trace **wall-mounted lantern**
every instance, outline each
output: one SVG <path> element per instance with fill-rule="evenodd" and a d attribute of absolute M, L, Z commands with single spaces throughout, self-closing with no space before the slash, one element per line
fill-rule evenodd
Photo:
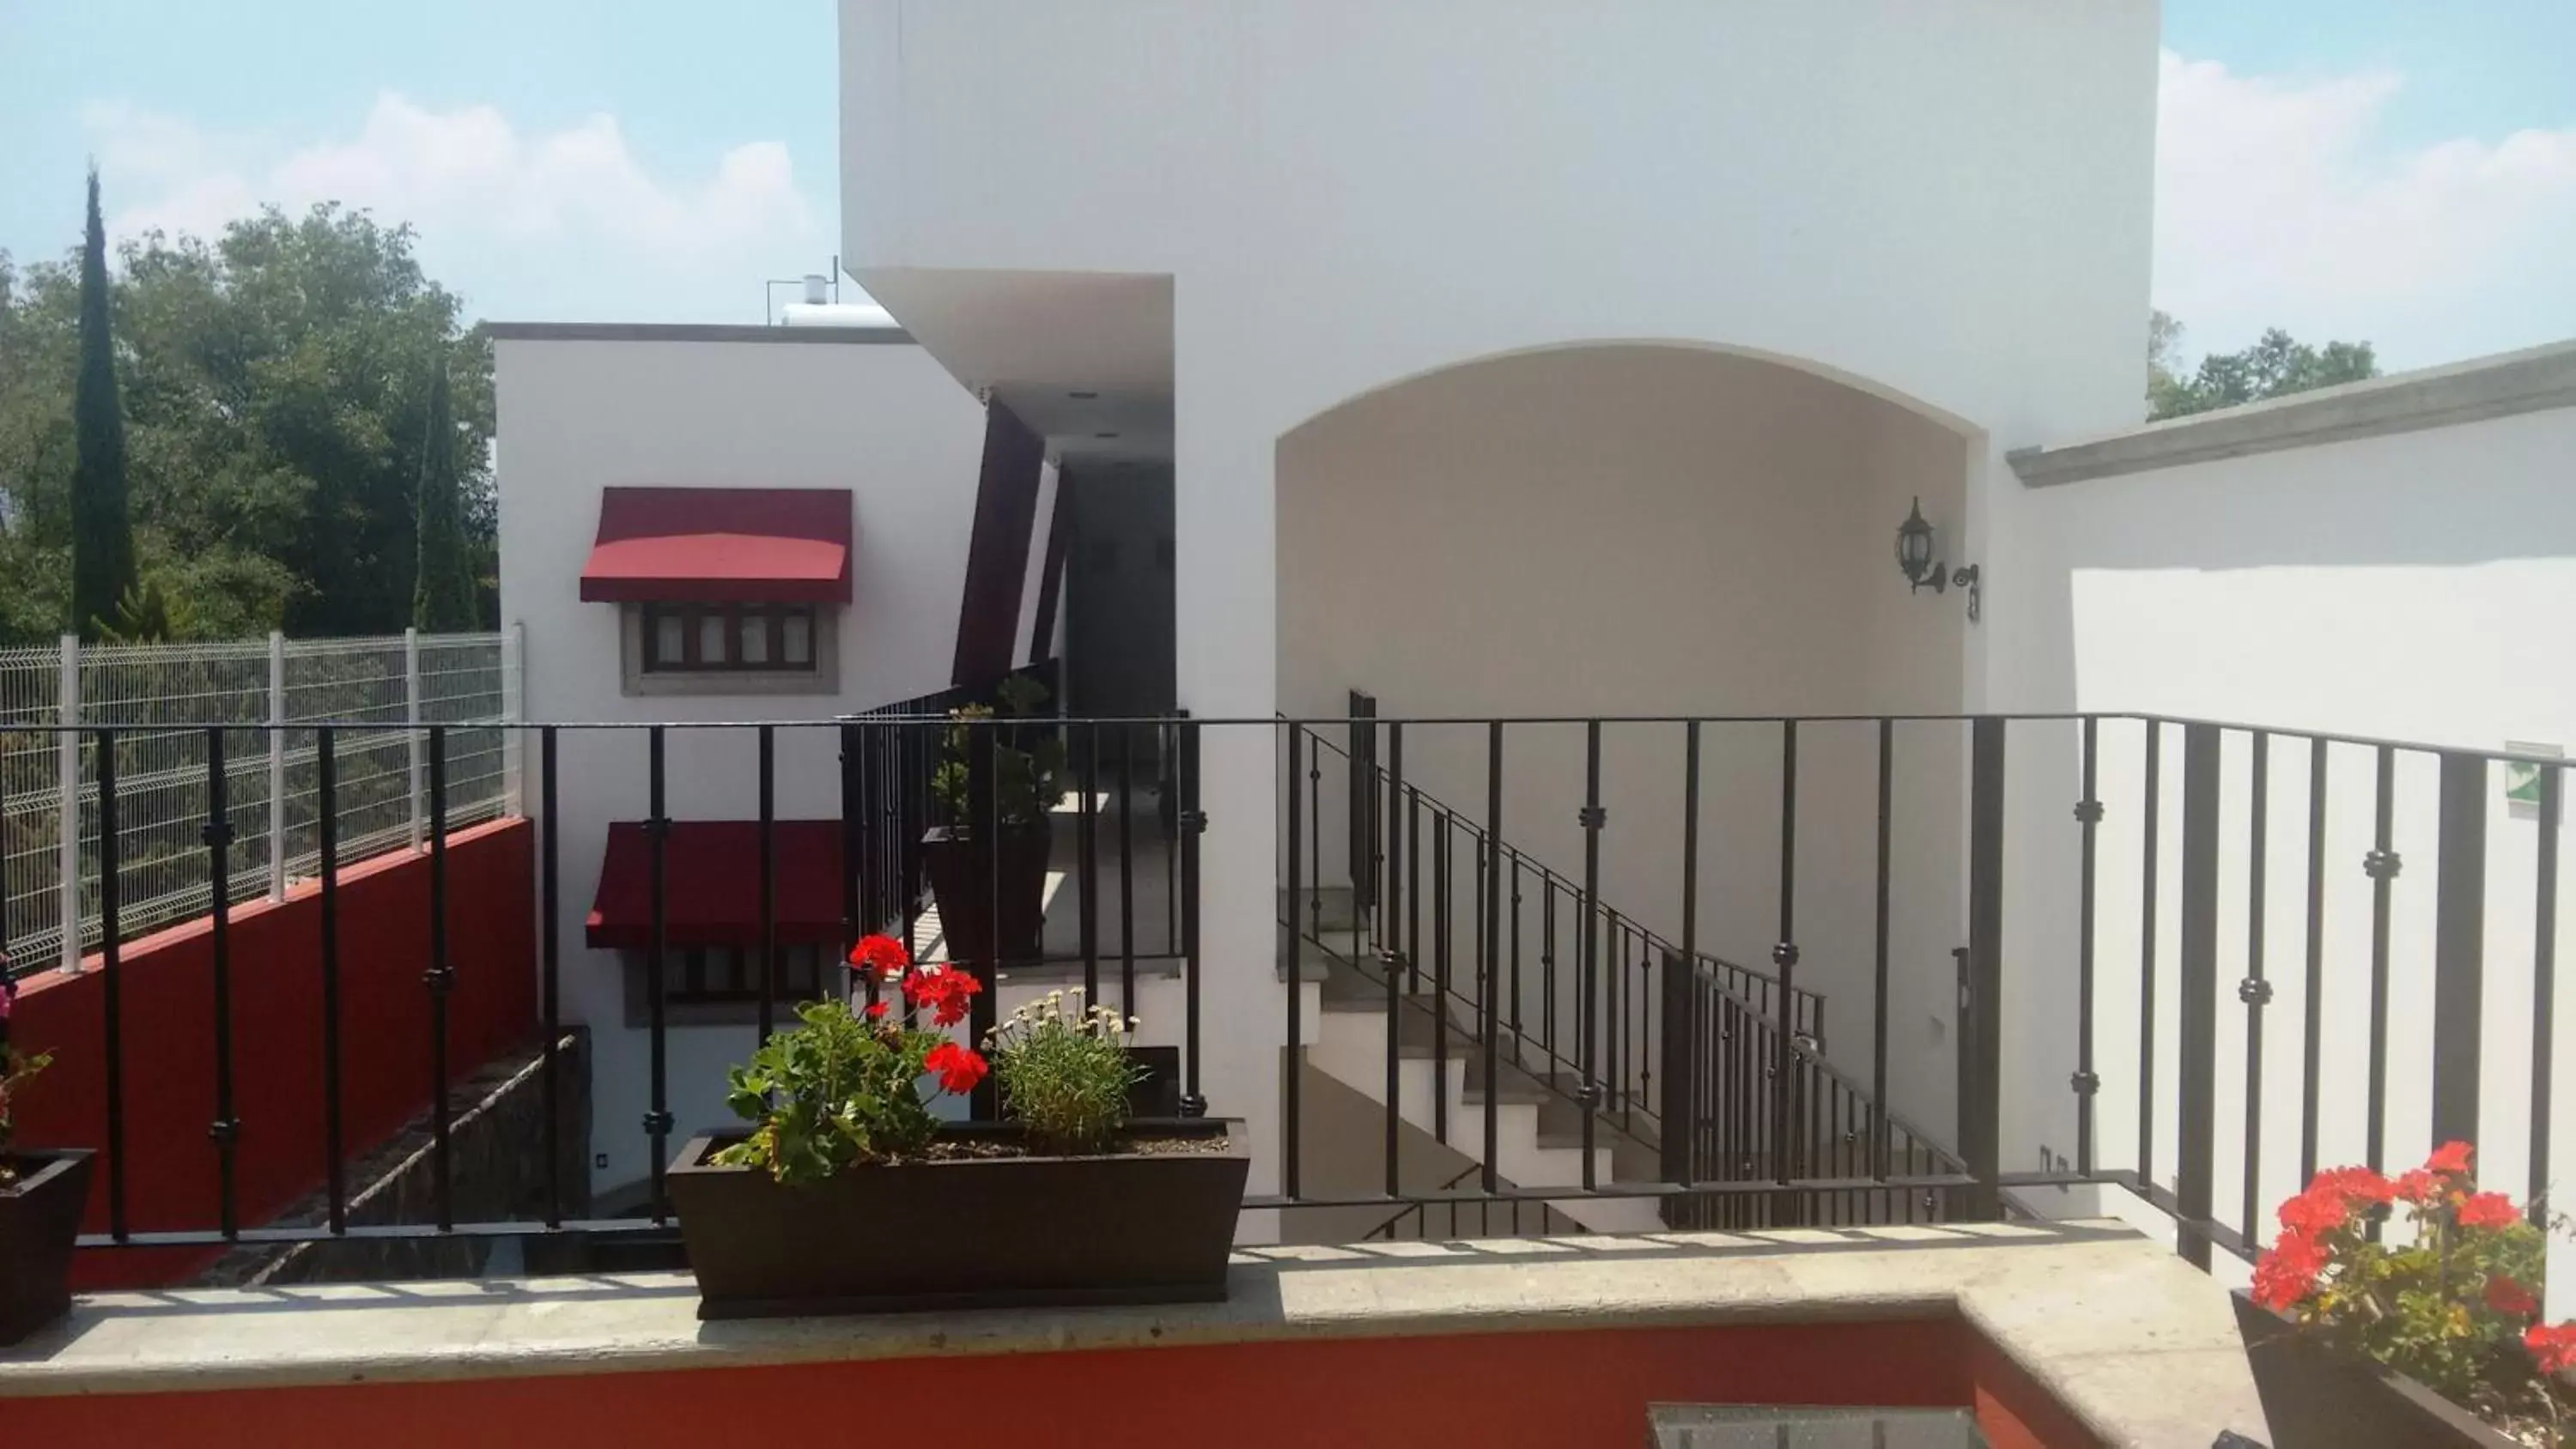
<path fill-rule="evenodd" d="M 1951 571 L 1936 555 L 1935 528 L 1923 517 L 1917 496 L 1908 517 L 1898 528 L 1896 554 L 1900 569 L 1914 592 L 1928 586 L 1938 594 L 1954 583 L 1967 590 L 1967 617 L 1972 623 L 1979 619 L 1981 607 L 1981 578 L 1979 565 L 1965 565 Z"/>

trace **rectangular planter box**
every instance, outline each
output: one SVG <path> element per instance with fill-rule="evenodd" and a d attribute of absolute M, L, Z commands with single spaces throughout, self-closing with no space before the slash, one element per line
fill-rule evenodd
<path fill-rule="evenodd" d="M 2297 1334 L 2293 1322 L 2258 1304 L 2241 1291 L 2234 1295 L 2239 1328 L 2271 1434 L 2271 1449 L 2517 1449 L 2515 1442 L 2425 1386 L 2374 1363 L 2353 1361 Z"/>
<path fill-rule="evenodd" d="M 87 1201 L 93 1158 L 87 1150 L 21 1151 L 10 1156 L 20 1175 L 16 1185 L 0 1191 L 0 1346 L 16 1343 L 69 1311 L 68 1275 L 82 1213 Z"/>
<path fill-rule="evenodd" d="M 1129 1130 L 1164 1135 L 1202 1133 L 1227 1139 L 1225 1152 L 1069 1157 L 986 1158 L 853 1168 L 823 1183 L 788 1188 L 751 1169 L 708 1165 L 707 1159 L 741 1135 L 699 1136 L 686 1143 L 666 1178 L 707 1319 L 939 1309 L 1214 1301 L 1225 1297 L 1225 1271 L 1250 1162 L 1239 1123 L 1228 1118 L 1133 1122 Z M 1017 1140 L 1018 1123 L 980 1123 L 946 1128 L 947 1136 Z"/>

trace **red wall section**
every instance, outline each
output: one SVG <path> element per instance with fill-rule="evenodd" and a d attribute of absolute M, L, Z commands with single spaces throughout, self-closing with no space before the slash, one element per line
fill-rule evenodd
<path fill-rule="evenodd" d="M 240 1221 L 247 1226 L 265 1222 L 325 1182 L 319 886 L 307 882 L 281 902 L 237 906 L 229 925 Z M 219 1223 L 219 1163 L 208 1129 L 216 1114 L 211 924 L 203 919 L 127 944 L 119 965 L 128 1225 L 134 1232 L 215 1228 Z M 401 851 L 347 867 L 340 876 L 339 911 L 344 1145 L 352 1155 L 379 1144 L 430 1103 L 429 860 Z M 447 849 L 449 960 L 456 977 L 448 1002 L 450 1081 L 461 1079 L 535 1032 L 532 829 L 524 820 L 502 820 L 454 834 Z M 56 1064 L 25 1091 L 19 1116 L 23 1145 L 106 1147 L 105 978 L 95 968 L 77 977 L 48 971 L 26 979 L 11 1037 L 22 1048 L 54 1052 Z M 165 1285 L 196 1272 L 215 1255 L 203 1249 L 124 1249 L 83 1253 L 74 1277 L 82 1288 Z M 108 1230 L 108 1171 L 101 1158 L 84 1231 Z"/>
<path fill-rule="evenodd" d="M 32 1444 L 190 1444 L 193 1449 L 446 1446 L 459 1443 L 673 1445 L 903 1441 L 1044 1445 L 1062 1448 L 1224 1445 L 1234 1449 L 1457 1445 L 1630 1449 L 1644 1442 L 1647 1406 L 1658 1401 L 1975 1407 L 1991 1442 L 2014 1449 L 2089 1449 L 2096 1441 L 1956 1319 L 1293 1342 L 1103 1352 L 826 1363 L 744 1369 L 8 1401 L 0 1415 Z"/>

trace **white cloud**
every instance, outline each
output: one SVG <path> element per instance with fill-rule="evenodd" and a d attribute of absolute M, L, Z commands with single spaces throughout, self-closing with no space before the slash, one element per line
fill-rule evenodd
<path fill-rule="evenodd" d="M 2274 324 L 2307 339 L 2371 339 L 2389 367 L 2422 366 L 2576 335 L 2576 274 L 2567 267 L 2567 238 L 2576 234 L 2576 130 L 2524 130 L 2495 141 L 2464 137 L 2408 151 L 2388 147 L 2377 138 L 2383 113 L 2405 81 L 2386 72 L 2299 80 L 2247 75 L 2168 52 L 2162 58 L 2157 176 L 2156 298 L 2187 325 L 2190 349 L 2234 349 Z"/>
<path fill-rule="evenodd" d="M 213 236 L 227 222 L 273 203 L 292 213 L 331 200 L 419 230 L 424 266 L 461 291 L 478 314 L 666 320 L 706 314 L 747 321 L 763 276 L 805 270 L 827 244 L 782 143 L 763 140 L 733 147 L 702 178 L 678 180 L 654 174 L 635 153 L 613 115 L 595 115 L 562 131 L 529 135 L 489 105 L 437 111 L 387 92 L 376 99 L 353 138 L 284 149 L 208 133 L 188 121 L 111 102 L 87 107 L 83 115 L 110 185 L 109 228 L 120 239 L 155 228 Z"/>

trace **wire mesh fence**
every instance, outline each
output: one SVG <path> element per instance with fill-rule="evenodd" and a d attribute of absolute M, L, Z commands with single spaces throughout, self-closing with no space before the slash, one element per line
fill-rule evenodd
<path fill-rule="evenodd" d="M 445 726 L 451 828 L 505 814 L 514 801 L 515 747 L 500 723 L 516 716 L 516 650 L 500 633 L 126 646 L 67 646 L 0 650 L 0 883 L 5 883 L 5 942 L 18 972 L 54 965 L 100 945 L 98 736 L 28 728 L 66 723 L 114 728 L 120 937 L 127 940 L 210 910 L 213 894 L 205 830 L 216 780 L 232 830 L 222 873 L 233 902 L 284 891 L 319 868 L 315 732 L 207 727 L 335 722 L 339 848 L 343 863 L 416 843 L 423 828 L 421 779 L 427 725 Z"/>

